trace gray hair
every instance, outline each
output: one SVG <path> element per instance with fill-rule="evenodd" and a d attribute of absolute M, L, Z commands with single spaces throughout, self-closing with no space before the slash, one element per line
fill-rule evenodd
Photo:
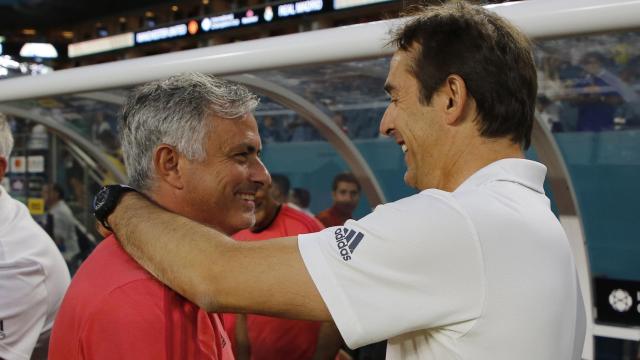
<path fill-rule="evenodd" d="M 8 159 L 12 151 L 14 143 L 14 140 L 12 135 L 10 126 L 5 115 L 0 112 L 0 156 Z"/>
<path fill-rule="evenodd" d="M 155 173 L 153 167 L 153 151 L 159 144 L 164 143 L 174 146 L 190 160 L 201 161 L 206 157 L 205 134 L 212 130 L 212 122 L 207 120 L 213 115 L 229 119 L 239 118 L 255 109 L 259 101 L 256 95 L 252 94 L 246 87 L 211 76 L 197 73 L 185 73 L 162 80 L 150 82 L 135 89 L 125 103 L 120 123 L 121 137 L 125 163 L 129 178 L 130 185 L 142 191 L 148 190 Z"/>

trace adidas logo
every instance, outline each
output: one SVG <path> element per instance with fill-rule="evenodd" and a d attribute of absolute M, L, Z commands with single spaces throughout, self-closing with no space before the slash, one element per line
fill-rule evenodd
<path fill-rule="evenodd" d="M 334 233 L 335 237 L 336 245 L 344 261 L 349 261 L 352 257 L 353 253 L 364 237 L 363 233 L 355 230 L 344 227 L 338 227 Z"/>

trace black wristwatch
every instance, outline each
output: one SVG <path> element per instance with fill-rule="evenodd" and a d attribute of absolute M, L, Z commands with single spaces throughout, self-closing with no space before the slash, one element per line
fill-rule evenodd
<path fill-rule="evenodd" d="M 116 185 L 108 185 L 103 187 L 95 196 L 93 202 L 93 210 L 95 218 L 108 230 L 112 232 L 112 230 L 107 221 L 108 216 L 114 211 L 120 199 L 124 193 L 133 191 L 136 192 L 135 189 L 126 185 L 118 184 Z"/>

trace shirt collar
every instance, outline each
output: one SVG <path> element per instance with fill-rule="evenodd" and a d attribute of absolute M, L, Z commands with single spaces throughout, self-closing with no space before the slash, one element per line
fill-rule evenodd
<path fill-rule="evenodd" d="M 543 164 L 526 159 L 508 158 L 496 161 L 479 170 L 461 184 L 454 192 L 473 187 L 479 187 L 489 182 L 502 181 L 517 183 L 540 193 L 544 193 L 543 186 L 547 169 Z"/>

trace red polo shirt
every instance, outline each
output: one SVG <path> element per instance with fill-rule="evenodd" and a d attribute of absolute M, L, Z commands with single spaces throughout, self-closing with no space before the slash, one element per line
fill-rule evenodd
<path fill-rule="evenodd" d="M 352 213 L 346 213 L 334 205 L 333 206 L 318 213 L 316 217 L 325 227 L 342 226 L 348 220 L 352 218 Z"/>
<path fill-rule="evenodd" d="M 207 313 L 155 279 L 125 252 L 114 237 L 110 236 L 99 245 L 81 267 L 73 279 L 56 318 L 50 342 L 49 360 L 100 359 L 207 359 L 226 360 L 233 359 L 231 347 L 218 315 Z"/>
<path fill-rule="evenodd" d="M 282 319 L 257 315 L 247 315 L 247 329 L 252 360 L 302 360 L 311 359 L 315 353 L 321 322 Z M 324 227 L 316 219 L 300 211 L 291 208 L 286 205 L 282 205 L 273 222 L 265 229 L 255 234 L 249 230 L 240 231 L 233 236 L 235 240 L 246 241 L 256 241 L 289 236 L 320 231 Z M 225 328 L 232 338 L 235 330 L 235 319 L 233 314 L 225 314 Z"/>

